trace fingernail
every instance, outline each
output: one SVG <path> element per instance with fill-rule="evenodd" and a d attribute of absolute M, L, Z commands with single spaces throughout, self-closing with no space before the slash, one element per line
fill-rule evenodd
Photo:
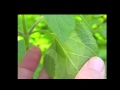
<path fill-rule="evenodd" d="M 97 57 L 92 57 L 88 62 L 88 67 L 92 68 L 100 72 L 103 70 L 104 64 L 103 60 L 101 58 Z"/>

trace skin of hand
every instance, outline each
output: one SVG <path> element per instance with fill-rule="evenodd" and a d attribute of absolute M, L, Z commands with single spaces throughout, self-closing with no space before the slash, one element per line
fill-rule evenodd
<path fill-rule="evenodd" d="M 22 59 L 18 66 L 18 79 L 32 79 L 34 73 L 39 63 L 40 57 L 41 59 L 41 54 L 42 54 L 40 49 L 38 49 L 40 48 L 36 46 L 32 46 L 26 53 Z M 90 58 L 90 60 L 88 60 L 78 73 L 75 78 L 76 79 L 104 79 L 105 69 L 104 63 L 102 59 L 98 57 L 95 56 L 95 57 Z M 46 72 L 44 68 L 43 67 L 39 75 L 38 79 L 51 79 Z"/>

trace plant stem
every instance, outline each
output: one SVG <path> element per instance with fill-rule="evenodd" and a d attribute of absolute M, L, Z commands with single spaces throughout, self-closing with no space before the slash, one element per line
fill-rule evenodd
<path fill-rule="evenodd" d="M 29 36 L 27 32 L 26 27 L 24 15 L 22 15 L 22 23 L 23 29 L 24 35 L 23 33 L 25 42 L 26 50 L 26 52 L 29 48 Z"/>
<path fill-rule="evenodd" d="M 23 33 L 18 31 L 18 35 L 23 37 Z"/>
<path fill-rule="evenodd" d="M 49 35 L 49 36 L 53 37 L 53 33 L 48 32 L 50 31 L 42 30 L 35 30 L 37 31 L 33 31 L 31 34 L 39 32 L 40 34 L 42 32 Z"/>
<path fill-rule="evenodd" d="M 30 35 L 31 34 L 33 30 L 43 18 L 43 16 L 41 16 L 33 25 L 30 29 L 28 33 Z"/>

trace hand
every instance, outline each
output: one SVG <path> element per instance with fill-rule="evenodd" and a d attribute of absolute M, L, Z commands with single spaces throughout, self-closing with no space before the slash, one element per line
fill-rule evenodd
<path fill-rule="evenodd" d="M 34 46 L 32 47 L 28 50 L 18 66 L 18 79 L 32 79 L 32 77 L 37 66 L 38 66 L 40 58 L 41 58 L 41 50 L 36 46 Z M 98 57 L 92 57 L 81 69 L 76 76 L 75 79 L 104 79 L 104 75 L 105 71 L 104 62 Z M 43 67 L 38 78 L 41 79 L 51 79 L 46 72 L 44 68 Z"/>

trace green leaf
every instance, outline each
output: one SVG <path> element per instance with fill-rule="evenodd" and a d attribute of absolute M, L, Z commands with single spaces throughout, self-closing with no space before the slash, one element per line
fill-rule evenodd
<path fill-rule="evenodd" d="M 44 17 L 46 21 L 46 23 L 51 30 L 56 34 L 56 37 L 57 35 L 59 39 L 64 42 L 65 41 L 66 41 L 71 34 L 73 30 L 75 27 L 75 20 L 74 15 L 44 15 Z"/>
<path fill-rule="evenodd" d="M 68 40 L 64 42 L 64 43 L 59 40 L 58 37 L 56 37 L 53 43 L 46 53 L 44 60 L 44 67 L 49 75 L 50 76 L 55 79 L 71 79 L 75 78 L 76 75 L 81 68 L 86 62 L 91 57 L 96 55 L 98 47 L 95 40 L 92 35 L 92 34 L 89 30 L 89 29 L 83 21 L 83 20 L 81 21 L 76 21 L 76 27 L 74 31 L 73 31 L 71 35 L 68 39 Z M 64 36 L 63 34 L 62 36 Z"/>
<path fill-rule="evenodd" d="M 19 63 L 26 51 L 25 46 L 24 40 L 20 40 L 19 42 L 18 40 L 18 63 Z"/>

